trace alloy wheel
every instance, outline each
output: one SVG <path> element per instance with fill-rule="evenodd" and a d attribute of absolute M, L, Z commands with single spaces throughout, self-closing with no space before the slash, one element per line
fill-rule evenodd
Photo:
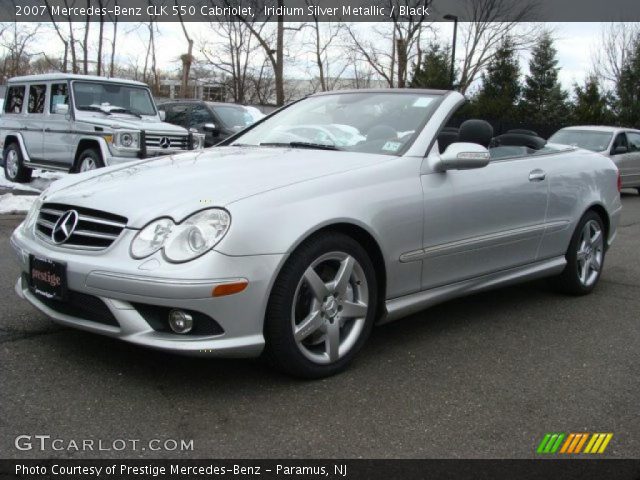
<path fill-rule="evenodd" d="M 602 228 L 598 222 L 594 220 L 589 220 L 583 227 L 578 244 L 577 261 L 578 276 L 582 285 L 589 287 L 595 283 L 599 275 L 602 266 L 604 253 L 604 240 Z"/>
<path fill-rule="evenodd" d="M 96 169 L 97 167 L 96 163 L 94 159 L 90 157 L 85 157 L 82 161 L 80 167 L 80 172 L 84 172 Z"/>
<path fill-rule="evenodd" d="M 329 252 L 314 260 L 304 273 L 296 288 L 291 313 L 291 323 L 296 344 L 305 357 L 317 364 L 327 364 L 334 363 L 348 353 L 356 343 L 364 328 L 369 306 L 369 292 L 366 277 L 362 267 L 354 257 L 343 252 Z"/>
<path fill-rule="evenodd" d="M 8 175 L 13 179 L 17 177 L 19 167 L 18 158 L 18 154 L 14 149 L 10 149 L 7 153 L 6 163 Z"/>

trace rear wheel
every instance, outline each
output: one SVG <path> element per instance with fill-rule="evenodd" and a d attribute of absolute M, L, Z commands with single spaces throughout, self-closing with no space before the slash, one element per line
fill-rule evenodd
<path fill-rule="evenodd" d="M 104 167 L 104 163 L 100 154 L 97 150 L 93 148 L 89 148 L 81 152 L 78 160 L 76 172 L 80 173 L 93 170 Z"/>
<path fill-rule="evenodd" d="M 23 158 L 21 150 L 18 144 L 14 143 L 10 143 L 4 150 L 4 165 L 5 177 L 12 182 L 23 183 L 27 183 L 31 181 L 32 175 L 32 169 L 24 166 Z"/>
<path fill-rule="evenodd" d="M 561 275 L 556 278 L 556 285 L 564 292 L 576 295 L 584 295 L 590 293 L 595 287 L 601 275 L 605 256 L 605 231 L 602 219 L 595 211 L 589 211 L 582 218 L 575 231 L 566 254 L 567 266 Z"/>
<path fill-rule="evenodd" d="M 319 378 L 335 374 L 346 368 L 365 342 L 373 326 L 377 301 L 377 284 L 373 265 L 365 250 L 350 237 L 338 233 L 319 236 L 304 244 L 292 254 L 277 279 L 270 297 L 265 323 L 266 356 L 280 369 L 289 374 L 307 378 Z"/>

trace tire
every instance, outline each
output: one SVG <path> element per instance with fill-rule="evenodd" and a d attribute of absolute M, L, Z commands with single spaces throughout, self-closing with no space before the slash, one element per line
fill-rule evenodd
<path fill-rule="evenodd" d="M 376 277 L 373 263 L 364 249 L 351 237 L 338 233 L 318 235 L 302 244 L 289 258 L 276 280 L 269 299 L 265 321 L 265 355 L 276 368 L 290 375 L 306 378 L 320 378 L 333 375 L 345 369 L 366 342 L 374 323 L 378 298 Z"/>
<path fill-rule="evenodd" d="M 600 278 L 604 264 L 606 251 L 605 244 L 605 229 L 601 216 L 593 211 L 588 211 L 581 219 L 573 235 L 566 255 L 567 265 L 564 271 L 554 279 L 555 286 L 562 292 L 574 295 L 585 295 L 591 293 L 596 286 Z"/>
<path fill-rule="evenodd" d="M 93 148 L 89 148 L 82 151 L 78 158 L 75 170 L 76 173 L 80 173 L 104 167 L 105 166 L 101 156 L 100 152 Z"/>
<path fill-rule="evenodd" d="M 4 171 L 6 179 L 17 183 L 27 183 L 31 181 L 32 175 L 32 170 L 24 165 L 21 149 L 17 143 L 10 143 L 5 149 L 3 153 L 4 167 Z"/>

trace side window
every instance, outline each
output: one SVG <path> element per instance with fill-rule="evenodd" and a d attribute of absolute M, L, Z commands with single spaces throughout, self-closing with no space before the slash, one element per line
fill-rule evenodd
<path fill-rule="evenodd" d="M 8 88 L 8 92 L 5 105 L 4 113 L 21 113 L 24 101 L 26 87 L 23 85 L 19 86 L 11 86 Z"/>
<path fill-rule="evenodd" d="M 61 83 L 59 84 L 52 84 L 51 86 L 50 113 L 56 113 L 55 105 L 69 105 L 68 87 L 67 83 Z"/>
<path fill-rule="evenodd" d="M 40 114 L 44 113 L 44 109 L 46 94 L 46 85 L 31 85 L 29 88 L 28 113 L 33 114 Z"/>
<path fill-rule="evenodd" d="M 194 106 L 190 116 L 189 127 L 193 127 L 206 123 L 213 122 L 213 117 L 210 111 L 205 107 L 201 105 Z"/>
<path fill-rule="evenodd" d="M 184 105 L 165 105 L 163 107 L 166 113 L 165 121 L 173 124 L 182 126 L 186 126 L 187 120 L 188 106 Z"/>
<path fill-rule="evenodd" d="M 632 152 L 639 152 L 640 150 L 640 133 L 629 132 L 628 134 L 627 132 L 627 137 L 629 145 L 629 151 Z"/>
<path fill-rule="evenodd" d="M 613 144 L 611 152 L 612 154 L 616 154 L 616 151 L 623 154 L 622 149 L 626 149 L 628 148 L 627 137 L 625 133 L 619 133 L 616 137 Z M 622 150 L 617 150 L 620 149 Z"/>

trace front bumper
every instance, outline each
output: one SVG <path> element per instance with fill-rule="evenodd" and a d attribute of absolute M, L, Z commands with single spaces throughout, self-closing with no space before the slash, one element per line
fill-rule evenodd
<path fill-rule="evenodd" d="M 26 232 L 20 225 L 11 237 L 11 243 L 16 253 L 23 272 L 28 272 L 30 254 L 66 264 L 68 290 L 95 297 L 104 303 L 117 322 L 113 325 L 102 323 L 86 315 L 82 317 L 70 315 L 61 309 L 53 308 L 30 290 L 21 276 L 15 286 L 16 293 L 55 321 L 61 324 L 121 339 L 139 345 L 191 355 L 231 357 L 250 357 L 259 355 L 264 347 L 263 324 L 266 305 L 274 276 L 284 259 L 284 255 L 270 255 L 231 257 L 212 251 L 193 261 L 183 264 L 171 264 L 163 260 L 159 253 L 144 260 L 136 261 L 129 256 L 128 247 L 136 231 L 125 229 L 120 238 L 108 249 L 98 252 L 84 252 L 56 247 L 45 243 Z M 155 329 L 136 306 L 141 304 L 149 306 L 184 309 L 201 313 L 214 320 L 224 332 L 214 335 L 182 335 Z M 245 278 L 249 283 L 246 289 L 239 293 L 222 297 L 212 297 L 212 290 L 217 284 L 233 282 Z"/>

